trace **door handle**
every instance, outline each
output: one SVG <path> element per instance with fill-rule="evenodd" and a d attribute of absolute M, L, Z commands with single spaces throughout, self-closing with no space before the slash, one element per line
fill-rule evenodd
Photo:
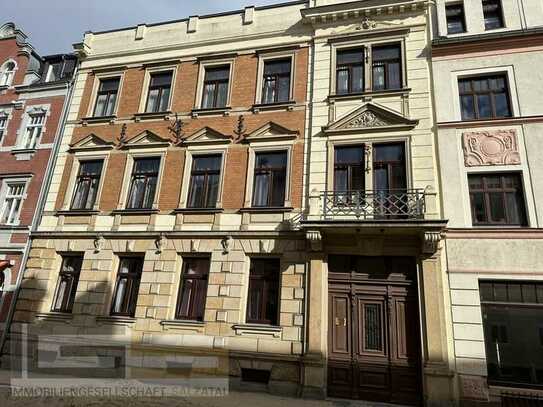
<path fill-rule="evenodd" d="M 346 326 L 347 319 L 345 318 L 340 318 L 336 317 L 335 320 L 335 325 L 338 326 Z"/>

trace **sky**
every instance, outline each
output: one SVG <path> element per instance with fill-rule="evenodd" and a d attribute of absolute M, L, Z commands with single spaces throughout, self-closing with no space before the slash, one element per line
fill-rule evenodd
<path fill-rule="evenodd" d="M 10 21 L 28 35 L 29 41 L 40 55 L 73 52 L 72 44 L 81 42 L 85 31 L 98 31 L 133 26 L 142 23 L 149 23 L 186 18 L 191 15 L 200 15 L 241 9 L 249 5 L 259 6 L 284 2 L 287 0 L 11 0 L 3 0 L 0 9 L 0 24 Z"/>

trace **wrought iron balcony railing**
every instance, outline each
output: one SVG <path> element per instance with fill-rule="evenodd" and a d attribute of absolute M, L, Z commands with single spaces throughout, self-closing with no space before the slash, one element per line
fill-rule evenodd
<path fill-rule="evenodd" d="M 323 192 L 321 197 L 322 203 L 322 216 L 326 219 L 332 219 L 338 217 L 353 218 L 366 220 L 409 219 L 424 219 L 426 207 L 426 193 L 424 189 L 403 189 L 401 190 L 377 190 L 327 191 Z"/>

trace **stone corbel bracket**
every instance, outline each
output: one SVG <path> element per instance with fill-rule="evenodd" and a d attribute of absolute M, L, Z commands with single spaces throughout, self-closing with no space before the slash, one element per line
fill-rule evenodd
<path fill-rule="evenodd" d="M 422 239 L 422 252 L 425 254 L 434 254 L 438 250 L 440 242 L 442 238 L 442 232 L 436 231 L 428 231 L 424 233 Z"/>
<path fill-rule="evenodd" d="M 308 241 L 310 245 L 311 250 L 317 252 L 322 251 L 323 247 L 322 240 L 322 236 L 320 231 L 318 230 L 308 230 L 306 233 L 306 238 Z"/>

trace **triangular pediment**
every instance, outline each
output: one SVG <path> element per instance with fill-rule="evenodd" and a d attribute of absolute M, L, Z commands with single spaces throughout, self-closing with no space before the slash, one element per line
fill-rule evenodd
<path fill-rule="evenodd" d="M 232 138 L 212 128 L 206 126 L 206 127 L 200 129 L 193 133 L 183 140 L 183 144 L 203 144 L 226 143 L 230 143 Z"/>
<path fill-rule="evenodd" d="M 245 140 L 249 142 L 261 141 L 292 139 L 296 138 L 299 134 L 299 131 L 295 130 L 291 130 L 284 127 L 274 122 L 271 121 L 258 128 L 245 136 Z"/>
<path fill-rule="evenodd" d="M 162 137 L 148 130 L 146 130 L 129 139 L 123 144 L 123 148 L 149 147 L 153 146 L 154 147 L 165 146 L 169 144 L 170 140 Z"/>
<path fill-rule="evenodd" d="M 74 151 L 81 150 L 99 150 L 104 149 L 102 150 L 113 149 L 114 143 L 107 141 L 100 137 L 92 133 L 77 142 L 70 145 L 70 150 Z"/>
<path fill-rule="evenodd" d="M 398 112 L 392 110 L 380 105 L 372 103 L 367 103 L 342 117 L 323 129 L 323 133 L 341 133 L 363 131 L 386 131 L 398 129 L 407 129 L 415 127 L 419 121 L 407 118 Z"/>

